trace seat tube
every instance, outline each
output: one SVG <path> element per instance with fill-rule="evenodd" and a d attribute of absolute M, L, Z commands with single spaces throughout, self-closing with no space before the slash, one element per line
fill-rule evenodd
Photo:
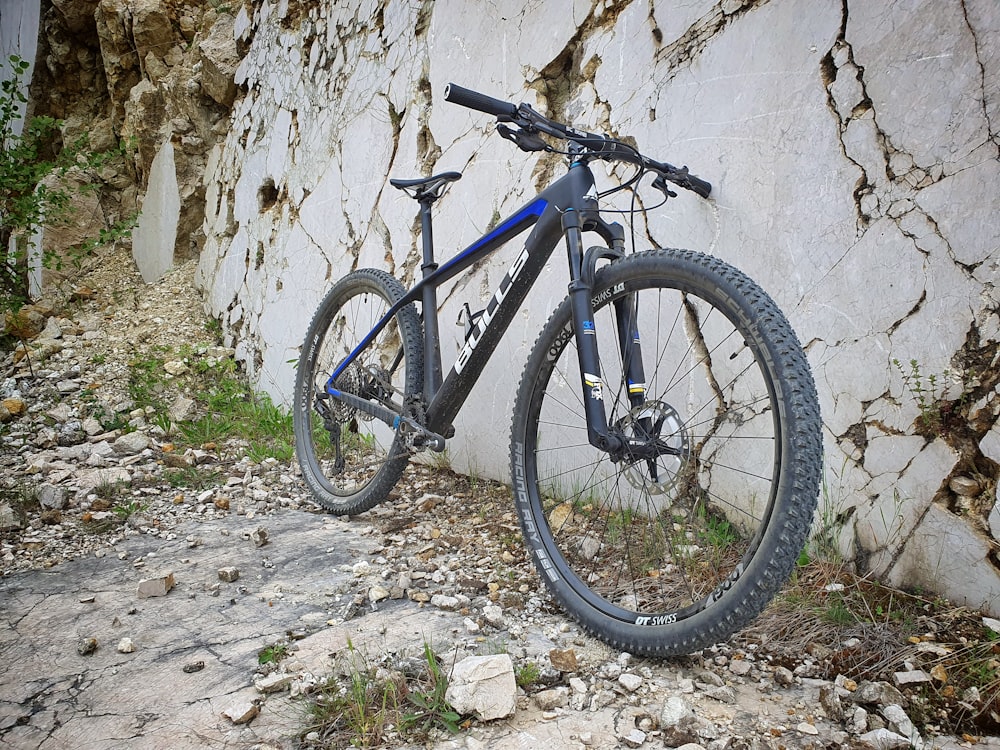
<path fill-rule="evenodd" d="M 423 287 L 421 298 L 424 333 L 424 354 L 423 393 L 425 403 L 430 403 L 441 386 L 443 376 L 440 351 L 440 336 L 438 323 L 436 286 L 428 284 Z M 434 258 L 431 212 L 432 200 L 420 200 L 420 209 L 422 244 L 422 275 L 426 280 L 438 267 Z"/>
<path fill-rule="evenodd" d="M 579 213 L 574 210 L 568 210 L 561 216 L 567 245 L 571 277 L 569 292 L 581 378 L 582 393 L 586 416 L 589 442 L 600 450 L 615 452 L 621 449 L 621 441 L 610 435 L 604 405 L 604 384 L 602 379 L 593 311 L 592 288 L 586 281 L 582 269 L 583 246 Z"/>

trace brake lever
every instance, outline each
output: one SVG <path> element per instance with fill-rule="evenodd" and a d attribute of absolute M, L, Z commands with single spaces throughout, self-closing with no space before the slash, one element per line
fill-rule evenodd
<path fill-rule="evenodd" d="M 501 122 L 497 126 L 497 130 L 502 137 L 513 142 L 522 150 L 528 152 L 549 150 L 549 146 L 536 134 L 523 129 L 517 129 L 511 128 Z"/>
<path fill-rule="evenodd" d="M 655 178 L 652 184 L 653 187 L 659 190 L 664 194 L 666 199 L 677 197 L 677 193 L 671 190 L 667 183 L 666 178 L 661 174 Z"/>

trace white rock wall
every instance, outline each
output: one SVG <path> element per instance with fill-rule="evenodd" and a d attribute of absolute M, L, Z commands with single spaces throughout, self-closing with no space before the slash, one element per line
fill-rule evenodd
<path fill-rule="evenodd" d="M 466 175 L 435 208 L 435 238 L 441 260 L 476 240 L 496 213 L 508 215 L 537 191 L 537 162 L 494 134 L 490 119 L 446 103 L 441 95 L 448 81 L 537 107 L 580 126 L 634 136 L 645 153 L 689 167 L 715 185 L 711 202 L 686 194 L 652 213 L 638 229 L 639 244 L 688 247 L 714 253 L 756 277 L 785 310 L 806 347 L 817 379 L 826 427 L 826 476 L 816 537 L 897 584 L 921 586 L 1000 611 L 1000 583 L 992 557 L 988 521 L 1000 530 L 996 503 L 998 391 L 1000 222 L 1000 9 L 995 0 L 915 0 L 883 3 L 819 0 L 560 0 L 503 2 L 384 0 L 311 3 L 267 0 L 238 15 L 235 33 L 250 49 L 239 68 L 231 130 L 207 169 L 208 237 L 198 273 L 212 314 L 218 316 L 258 384 L 284 403 L 289 400 L 294 360 L 313 308 L 334 279 L 354 267 L 382 266 L 411 282 L 417 262 L 416 205 L 386 184 L 388 179 L 457 169 Z M 507 436 L 514 389 L 535 334 L 566 289 L 558 251 L 550 281 L 513 326 L 460 419 L 449 451 L 455 466 L 502 478 L 507 472 Z M 462 302 L 482 307 L 518 249 L 512 246 L 440 296 L 446 365 L 452 361 L 462 332 L 455 322 Z M 959 475 L 979 482 L 974 496 L 955 495 L 949 481 Z"/>
<path fill-rule="evenodd" d="M 37 45 L 40 11 L 40 0 L 5 0 L 0 10 L 0 53 L 4 69 L 8 59 L 11 55 L 18 55 L 33 67 Z M 6 69 L 0 75 L 0 79 L 7 79 L 8 73 Z M 24 80 L 30 80 L 30 71 Z"/>

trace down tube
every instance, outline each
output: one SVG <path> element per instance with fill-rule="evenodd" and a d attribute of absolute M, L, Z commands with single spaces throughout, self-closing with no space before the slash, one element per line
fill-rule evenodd
<path fill-rule="evenodd" d="M 428 427 L 435 432 L 447 434 L 454 418 L 478 380 L 486 364 L 544 267 L 562 236 L 561 214 L 551 201 L 525 242 L 524 249 L 528 256 L 483 331 L 479 323 L 472 336 L 478 335 L 477 343 L 459 370 L 453 366 L 428 410 Z M 505 275 L 501 289 L 510 277 Z"/>

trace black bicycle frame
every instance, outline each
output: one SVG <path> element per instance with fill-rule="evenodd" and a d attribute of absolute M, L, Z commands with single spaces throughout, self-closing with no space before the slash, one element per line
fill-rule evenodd
<path fill-rule="evenodd" d="M 428 205 L 422 207 L 424 243 L 423 278 L 396 302 L 347 358 L 332 373 L 325 386 L 326 393 L 399 429 L 403 425 L 432 435 L 431 447 L 442 450 L 445 436 L 453 434 L 452 421 L 477 382 L 487 362 L 551 256 L 561 237 L 565 237 L 570 276 L 569 291 L 572 307 L 574 331 L 578 333 L 577 344 L 590 443 L 613 453 L 623 450 L 623 439 L 610 434 L 603 404 L 602 382 L 593 317 L 592 283 L 598 259 L 620 257 L 624 254 L 624 231 L 620 225 L 604 221 L 598 214 L 594 176 L 585 158 L 573 163 L 567 173 L 492 230 L 440 267 L 434 264 Z M 422 302 L 425 347 L 424 396 L 426 404 L 426 424 L 418 425 L 404 415 L 335 388 L 336 379 L 406 304 Z M 440 339 L 437 322 L 436 288 L 492 253 L 529 227 L 534 227 L 465 341 L 453 367 L 441 383 Z M 631 300 L 616 301 L 619 340 L 633 404 L 641 403 L 644 392 L 641 356 Z M 583 252 L 582 232 L 596 231 L 607 245 Z"/>

